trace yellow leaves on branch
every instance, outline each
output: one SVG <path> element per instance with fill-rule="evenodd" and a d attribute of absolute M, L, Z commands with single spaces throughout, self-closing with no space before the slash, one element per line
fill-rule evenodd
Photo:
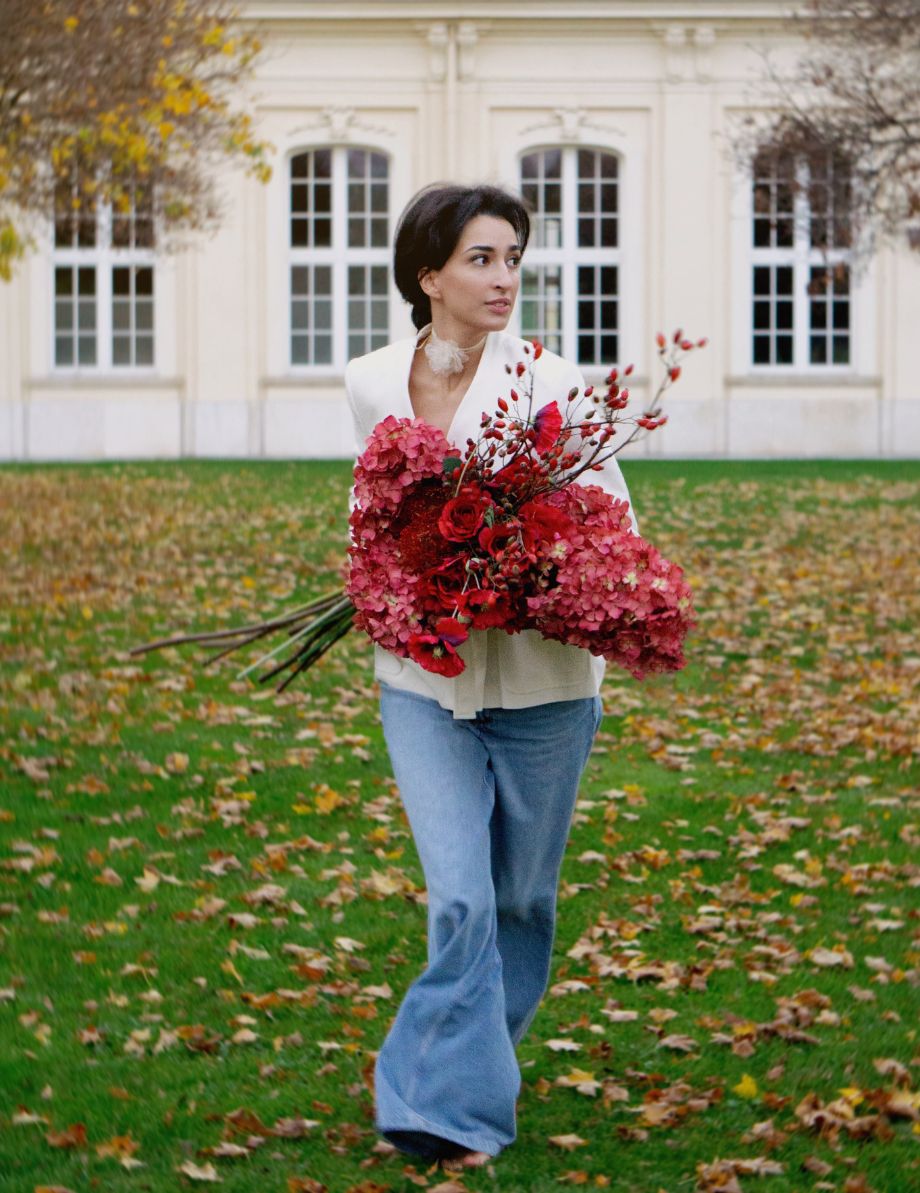
<path fill-rule="evenodd" d="M 62 182 L 75 195 L 94 196 L 97 203 L 117 205 L 116 189 L 127 190 L 141 176 L 154 184 L 163 227 L 206 227 L 214 220 L 216 208 L 207 162 L 213 151 L 240 163 L 249 174 L 264 182 L 272 175 L 267 160 L 273 146 L 256 138 L 251 119 L 237 108 L 252 62 L 262 48 L 255 36 L 216 19 L 214 10 L 173 0 L 157 22 L 149 22 L 147 7 L 137 3 L 119 7 L 110 24 L 95 24 L 81 5 L 61 5 L 48 30 L 41 30 L 39 16 L 33 17 L 38 33 L 56 33 L 43 42 L 34 63 L 20 53 L 8 92 L 16 97 L 0 135 L 0 192 L 4 201 L 4 216 L 0 223 L 0 279 L 8 280 L 29 244 L 16 227 L 38 214 L 54 220 L 60 210 Z M 113 60 L 113 69 L 98 74 L 96 59 Z M 130 70 L 120 61 L 130 38 L 132 61 Z M 84 184 L 95 178 L 98 195 Z M 47 77 L 57 80 L 51 89 L 46 86 Z"/>
<path fill-rule="evenodd" d="M 13 263 L 22 257 L 25 251 L 25 243 L 19 236 L 14 226 L 9 221 L 0 223 L 0 279 L 7 281 L 11 279 Z"/>

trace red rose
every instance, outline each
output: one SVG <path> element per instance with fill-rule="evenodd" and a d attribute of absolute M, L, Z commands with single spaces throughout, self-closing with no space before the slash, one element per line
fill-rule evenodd
<path fill-rule="evenodd" d="M 520 506 L 519 515 L 527 530 L 538 540 L 551 540 L 572 534 L 576 528 L 571 518 L 562 511 L 555 507 L 538 500 L 532 500 Z"/>
<path fill-rule="evenodd" d="M 486 552 L 494 558 L 506 551 L 511 543 L 518 540 L 521 530 L 521 524 L 516 519 L 503 522 L 496 523 L 481 530 L 478 537 L 479 544 Z"/>
<path fill-rule="evenodd" d="M 437 568 L 431 569 L 424 576 L 424 588 L 428 595 L 432 596 L 444 607 L 450 609 L 454 608 L 466 582 L 466 570 L 463 558 L 458 555 Z"/>
<path fill-rule="evenodd" d="M 450 541 L 463 541 L 474 536 L 482 525 L 486 512 L 492 504 L 491 499 L 478 486 L 472 485 L 463 487 L 457 497 L 447 502 L 444 506 L 438 522 L 439 529 L 444 538 Z"/>

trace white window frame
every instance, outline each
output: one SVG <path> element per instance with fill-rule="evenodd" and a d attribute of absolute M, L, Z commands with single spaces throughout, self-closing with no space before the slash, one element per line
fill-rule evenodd
<path fill-rule="evenodd" d="M 295 147 L 287 155 L 285 173 L 285 245 L 286 310 L 285 325 L 287 370 L 294 377 L 329 378 L 342 376 L 349 359 L 347 317 L 348 289 L 348 266 L 353 265 L 383 265 L 387 272 L 388 340 L 392 334 L 392 310 L 390 268 L 393 221 L 393 158 L 391 153 L 377 146 L 358 144 L 317 144 Z M 291 270 L 296 265 L 329 265 L 332 271 L 332 361 L 328 364 L 296 364 L 291 360 L 292 321 Z M 328 248 L 296 248 L 291 245 L 290 229 L 293 216 L 291 166 L 294 157 L 328 148 L 332 155 L 332 246 Z M 353 150 L 381 155 L 387 160 L 388 202 L 386 244 L 382 247 L 349 248 L 347 244 L 348 198 L 348 173 L 347 154 Z"/>
<path fill-rule="evenodd" d="M 737 316 L 732 354 L 734 375 L 784 382 L 797 378 L 818 382 L 853 381 L 871 376 L 875 366 L 875 329 L 873 325 L 875 302 L 875 265 L 871 262 L 860 275 L 852 268 L 850 249 L 813 249 L 809 242 L 809 209 L 806 166 L 797 162 L 794 202 L 793 246 L 786 248 L 756 248 L 753 243 L 754 201 L 754 179 L 748 171 L 739 171 L 734 178 L 732 208 L 735 309 Z M 810 311 L 807 290 L 810 269 L 817 266 L 830 268 L 840 260 L 850 264 L 850 358 L 847 364 L 811 364 L 809 360 Z M 755 265 L 789 265 L 793 270 L 793 362 L 789 364 L 753 363 L 753 270 Z"/>
<path fill-rule="evenodd" d="M 155 248 L 113 247 L 111 242 L 112 228 L 112 209 L 110 204 L 100 204 L 96 214 L 96 245 L 92 247 L 56 247 L 55 242 L 55 228 L 51 227 L 51 246 L 49 280 L 49 359 L 53 376 L 153 377 L 157 375 L 160 352 L 160 332 L 158 313 L 161 304 L 160 279 Z M 113 268 L 118 267 L 149 266 L 153 272 L 153 363 L 148 365 L 113 364 L 113 325 L 112 314 L 113 292 Z M 58 364 L 56 358 L 56 271 L 59 266 L 74 268 L 96 268 L 96 323 L 97 357 L 95 364 Z"/>
<path fill-rule="evenodd" d="M 561 267 L 562 289 L 562 340 L 559 355 L 573 362 L 578 362 L 578 266 L 615 266 L 617 270 L 618 325 L 616 329 L 619 356 L 623 355 L 626 276 L 624 266 L 624 164 L 623 155 L 611 147 L 591 144 L 566 144 L 548 143 L 529 147 L 518 152 L 516 163 L 517 176 L 516 189 L 519 194 L 523 183 L 521 168 L 523 158 L 531 154 L 559 150 L 562 156 L 561 187 L 561 210 L 562 244 L 555 248 L 544 248 L 532 243 L 526 248 L 521 270 L 542 266 Z M 616 160 L 618 197 L 617 216 L 617 248 L 578 248 L 578 182 L 577 153 L 582 150 L 609 155 Z M 604 372 L 621 362 L 612 360 L 578 365 L 583 371 Z M 521 296 L 516 305 L 516 324 L 520 328 Z"/>

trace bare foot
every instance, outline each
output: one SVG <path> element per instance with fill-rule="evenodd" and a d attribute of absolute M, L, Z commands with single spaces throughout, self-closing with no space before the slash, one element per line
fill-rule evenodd
<path fill-rule="evenodd" d="M 459 1171 L 465 1168 L 480 1167 L 493 1158 L 489 1153 L 469 1151 L 459 1157 L 450 1159 L 444 1159 L 440 1161 L 442 1168 L 448 1171 Z"/>

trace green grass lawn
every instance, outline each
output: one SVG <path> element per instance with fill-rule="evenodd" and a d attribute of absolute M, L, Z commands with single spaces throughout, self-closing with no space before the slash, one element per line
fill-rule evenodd
<path fill-rule="evenodd" d="M 238 676 L 236 657 L 203 671 L 195 647 L 132 659 L 126 649 L 173 629 L 210 629 L 256 619 L 337 586 L 346 538 L 347 464 L 203 462 L 0 468 L 0 1190 L 174 1191 L 218 1180 L 226 1191 L 376 1193 L 422 1188 L 547 1191 L 570 1185 L 637 1193 L 746 1189 L 898 1193 L 920 1188 L 918 755 L 919 749 L 920 464 L 651 462 L 624 464 L 643 533 L 687 570 L 700 616 L 683 673 L 640 681 L 608 669 L 604 723 L 585 776 L 564 864 L 551 986 L 518 1055 L 523 1077 L 516 1142 L 487 1167 L 454 1180 L 394 1150 L 373 1131 L 372 1062 L 407 987 L 425 964 L 426 908 L 423 877 L 379 731 L 369 642 L 353 633 L 309 677 L 280 696 Z"/>

